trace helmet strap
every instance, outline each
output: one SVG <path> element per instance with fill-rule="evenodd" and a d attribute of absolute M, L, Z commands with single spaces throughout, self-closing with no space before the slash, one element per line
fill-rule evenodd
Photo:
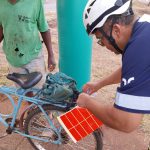
<path fill-rule="evenodd" d="M 105 31 L 104 33 L 104 31 L 101 27 L 100 30 L 100 31 L 110 43 L 117 51 L 119 54 L 123 54 L 123 50 L 120 49 L 116 43 L 116 42 L 112 35 L 112 29 L 113 25 L 112 23 L 110 34 L 110 36 L 107 35 Z"/>

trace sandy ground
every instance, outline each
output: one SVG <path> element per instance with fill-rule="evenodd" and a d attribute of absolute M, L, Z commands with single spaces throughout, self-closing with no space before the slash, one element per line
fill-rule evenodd
<path fill-rule="evenodd" d="M 125 134 L 121 132 L 116 131 L 104 126 L 102 127 L 104 144 L 104 150 L 147 150 L 148 144 L 150 140 L 150 116 L 146 115 L 145 116 L 141 125 L 137 130 L 130 134 Z M 121 65 L 120 60 L 121 60 L 121 56 L 117 56 L 113 54 L 104 48 L 99 47 L 96 43 L 95 38 L 93 41 L 93 46 L 92 67 L 92 76 L 91 80 L 96 80 L 105 76 L 112 72 L 116 69 Z M 25 138 L 15 134 L 13 134 L 6 138 L 2 139 L 0 139 L 0 150 L 32 150 L 32 148 Z M 59 53 L 58 50 L 58 43 L 57 38 L 58 40 L 57 29 L 57 25 L 55 9 L 55 0 L 53 0 L 53 3 L 49 3 L 49 1 L 47 1 L 46 10 L 46 16 L 50 26 L 51 30 L 53 47 L 57 61 L 58 62 Z M 115 86 L 109 86 L 104 88 L 99 91 L 97 96 L 99 101 L 100 100 L 106 103 L 113 103 L 113 99 L 115 96 L 115 92 L 117 85 L 113 85 Z M 0 84 L 5 84 L 10 85 L 11 83 L 3 76 L 7 74 L 8 69 L 6 60 L 4 55 L 1 50 L 0 53 Z M 145 5 L 137 4 L 136 7 L 137 13 L 141 15 L 141 14 L 145 12 L 150 13 L 150 8 Z M 5 106 L 1 109 L 5 110 L 5 108 L 8 107 L 8 102 L 3 102 L 6 103 L 6 107 Z M 0 126 L 0 132 L 4 131 L 2 126 Z M 50 11 L 49 10 L 48 12 L 49 8 L 51 8 Z M 46 54 L 45 52 L 45 56 L 47 56 Z M 57 67 L 56 72 L 58 69 Z"/>

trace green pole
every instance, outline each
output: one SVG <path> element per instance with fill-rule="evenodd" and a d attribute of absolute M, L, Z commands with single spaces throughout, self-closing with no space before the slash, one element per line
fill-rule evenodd
<path fill-rule="evenodd" d="M 86 4 L 87 0 L 57 0 L 57 10 L 58 30 L 59 51 L 59 70 L 64 73 L 74 78 L 77 82 L 77 86 L 80 91 L 82 87 L 87 81 L 91 80 L 90 79 L 91 69 L 91 61 L 92 43 L 92 39 L 89 38 L 87 34 L 83 25 L 83 11 Z"/>

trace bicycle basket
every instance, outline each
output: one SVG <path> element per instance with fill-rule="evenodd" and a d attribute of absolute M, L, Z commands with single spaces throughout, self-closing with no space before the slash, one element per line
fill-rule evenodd
<path fill-rule="evenodd" d="M 77 90 L 76 85 L 76 81 L 70 77 L 65 74 L 61 72 L 58 72 L 54 74 L 50 73 L 46 76 L 46 80 L 43 86 L 42 95 L 44 98 L 45 99 L 49 99 L 55 101 L 65 101 L 70 99 L 73 98 L 74 94 Z"/>

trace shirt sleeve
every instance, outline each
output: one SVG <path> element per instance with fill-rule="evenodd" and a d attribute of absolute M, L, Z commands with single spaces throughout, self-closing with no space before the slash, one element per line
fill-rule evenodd
<path fill-rule="evenodd" d="M 45 16 L 44 11 L 43 1 L 41 0 L 39 0 L 39 4 L 40 2 L 39 6 L 39 10 L 38 13 L 39 11 L 37 21 L 39 31 L 42 32 L 46 32 L 49 28 L 47 21 Z"/>

